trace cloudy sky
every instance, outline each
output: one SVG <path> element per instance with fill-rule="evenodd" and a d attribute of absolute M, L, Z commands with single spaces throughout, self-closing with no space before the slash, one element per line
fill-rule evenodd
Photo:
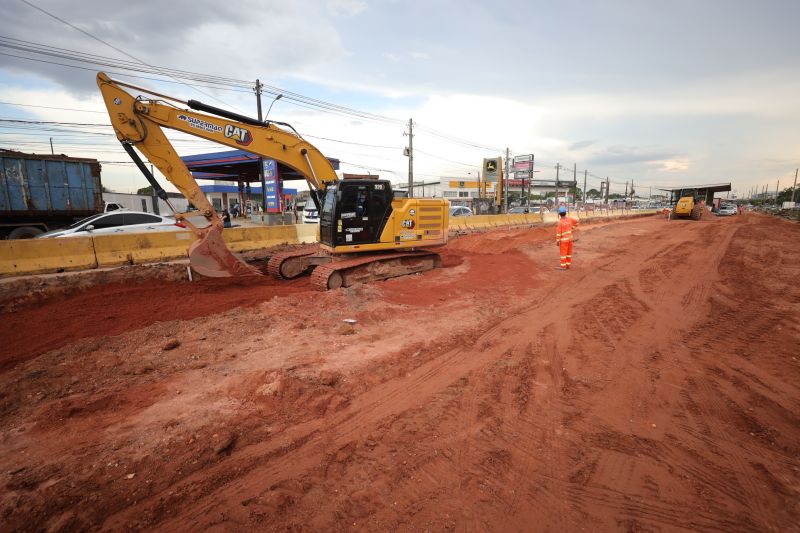
<path fill-rule="evenodd" d="M 285 91 L 348 109 L 335 111 L 286 97 L 276 102 L 269 117 L 291 123 L 328 156 L 340 158 L 344 171 L 377 173 L 396 181 L 407 180 L 408 163 L 402 152 L 408 118 L 414 119 L 415 176 L 426 181 L 475 175 L 483 157 L 495 157 L 508 147 L 513 155 L 534 153 L 540 178 L 554 177 L 556 164 L 589 174 L 589 187 L 597 187 L 600 177 L 611 177 L 613 192 L 622 192 L 631 179 L 640 194 L 655 186 L 728 182 L 742 196 L 753 187 L 789 186 L 800 160 L 800 5 L 797 0 L 629 0 L 499 1 L 245 0 L 225 3 L 218 0 L 129 1 L 109 0 L 1 0 L 0 5 L 0 119 L 0 147 L 48 153 L 50 136 L 58 152 L 104 160 L 104 182 L 114 190 L 131 191 L 147 184 L 127 160 L 108 127 L 74 125 L 108 123 L 93 76 L 99 71 L 185 99 L 192 98 L 255 117 L 254 79 L 268 85 L 265 108 L 275 94 Z M 207 81 L 178 81 L 152 73 L 156 66 L 208 75 Z M 176 135 L 176 147 L 185 155 L 217 150 L 215 146 Z M 55 125 L 7 122 L 11 119 L 66 123 Z M 126 61 L 127 65 L 108 66 L 111 59 Z M 222 87 L 221 78 L 240 81 Z"/>

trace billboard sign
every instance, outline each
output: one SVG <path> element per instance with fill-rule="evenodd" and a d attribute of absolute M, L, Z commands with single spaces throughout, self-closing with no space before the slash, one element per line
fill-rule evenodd
<path fill-rule="evenodd" d="M 514 174 L 515 178 L 518 180 L 527 180 L 530 176 L 530 171 L 526 170 L 524 171 L 516 170 Z"/>
<path fill-rule="evenodd" d="M 531 184 L 533 188 L 552 189 L 558 188 L 563 189 L 575 187 L 577 186 L 577 181 L 573 180 L 558 180 L 558 183 L 554 180 L 530 180 Z"/>
<path fill-rule="evenodd" d="M 263 163 L 265 186 L 264 195 L 265 193 L 267 213 L 277 213 L 281 212 L 280 190 L 280 184 L 278 180 L 277 164 L 275 160 L 271 159 L 264 159 Z"/>
<path fill-rule="evenodd" d="M 527 155 L 515 156 L 513 160 L 513 167 L 514 171 L 518 173 L 522 171 L 530 172 L 533 168 L 534 162 L 534 154 L 529 154 Z"/>
<path fill-rule="evenodd" d="M 483 165 L 484 181 L 493 183 L 498 182 L 501 174 L 502 158 L 499 157 L 495 158 L 484 158 Z"/>

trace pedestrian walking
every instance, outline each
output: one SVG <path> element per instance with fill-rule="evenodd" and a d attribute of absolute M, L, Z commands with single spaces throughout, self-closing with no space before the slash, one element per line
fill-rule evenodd
<path fill-rule="evenodd" d="M 566 207 L 562 206 L 558 208 L 559 218 L 556 230 L 556 243 L 560 249 L 560 269 L 565 270 L 571 268 L 571 260 L 573 252 L 573 247 L 574 231 L 580 221 L 567 216 L 567 212 Z"/>

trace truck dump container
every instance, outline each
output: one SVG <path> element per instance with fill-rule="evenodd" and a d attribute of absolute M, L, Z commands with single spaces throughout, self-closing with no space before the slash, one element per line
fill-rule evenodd
<path fill-rule="evenodd" d="M 0 149 L 0 237 L 5 238 L 31 238 L 41 233 L 71 224 L 75 220 L 98 213 L 103 211 L 102 191 L 99 162 L 93 159 L 75 158 L 62 155 L 28 154 Z"/>

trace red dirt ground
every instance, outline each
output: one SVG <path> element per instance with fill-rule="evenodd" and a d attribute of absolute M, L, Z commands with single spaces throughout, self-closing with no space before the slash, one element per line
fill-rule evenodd
<path fill-rule="evenodd" d="M 189 284 L 176 275 L 160 280 L 144 275 L 76 291 L 41 292 L 27 301 L 17 298 L 0 320 L 0 487 L 0 519 L 4 530 L 286 530 L 799 531 L 800 509 L 800 226 L 786 221 L 752 214 L 697 222 L 646 218 L 586 226 L 577 245 L 573 271 L 558 272 L 553 228 L 501 230 L 458 237 L 443 250 L 444 268 L 424 274 L 318 294 L 304 279 L 293 282 L 205 280 Z"/>

